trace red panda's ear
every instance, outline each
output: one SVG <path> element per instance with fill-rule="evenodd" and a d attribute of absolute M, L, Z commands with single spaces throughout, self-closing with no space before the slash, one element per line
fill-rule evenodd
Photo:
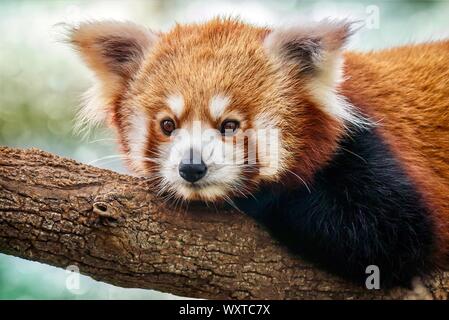
<path fill-rule="evenodd" d="M 105 21 L 84 23 L 73 29 L 70 35 L 70 41 L 80 53 L 88 66 L 94 73 L 96 77 L 94 84 L 86 93 L 85 98 L 78 113 L 75 130 L 79 132 L 86 128 L 114 118 L 113 107 L 115 102 L 121 95 L 130 79 L 137 73 L 143 62 L 146 55 L 158 40 L 159 35 L 145 28 L 132 23 L 124 22 Z"/>
<path fill-rule="evenodd" d="M 353 32 L 353 24 L 346 21 L 332 21 L 327 20 L 316 23 L 271 31 L 264 39 L 264 48 L 268 56 L 272 58 L 276 65 L 287 70 L 287 75 L 299 76 L 305 79 L 305 86 L 309 91 L 320 109 L 326 112 L 334 118 L 344 122 L 360 125 L 367 123 L 343 97 L 339 95 L 337 88 L 343 80 L 343 57 L 341 53 L 346 42 Z"/>
<path fill-rule="evenodd" d="M 84 23 L 72 30 L 70 37 L 70 41 L 76 48 L 89 66 L 102 81 L 110 81 L 113 77 L 116 81 L 120 78 L 125 80 L 132 76 L 137 70 L 143 60 L 145 53 L 154 45 L 159 35 L 145 28 L 128 22 L 102 21 Z"/>
<path fill-rule="evenodd" d="M 275 29 L 267 35 L 264 41 L 264 46 L 266 50 L 270 55 L 274 55 L 289 62 L 297 65 L 302 74 L 310 74 L 323 68 L 329 58 L 338 53 L 344 46 L 347 40 L 352 35 L 352 24 L 346 21 L 331 21 L 326 20 L 319 22 L 306 25 Z"/>

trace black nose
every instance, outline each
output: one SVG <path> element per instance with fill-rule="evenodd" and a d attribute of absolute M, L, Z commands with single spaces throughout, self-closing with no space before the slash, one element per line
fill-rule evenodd
<path fill-rule="evenodd" d="M 207 167 L 203 161 L 202 160 L 200 164 L 195 164 L 185 163 L 181 162 L 179 166 L 179 173 L 181 177 L 187 181 L 192 183 L 197 181 L 204 177 L 207 171 Z"/>

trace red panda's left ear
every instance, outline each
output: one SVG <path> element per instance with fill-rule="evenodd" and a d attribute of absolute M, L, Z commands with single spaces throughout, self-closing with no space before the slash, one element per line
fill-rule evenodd
<path fill-rule="evenodd" d="M 305 75 L 309 74 L 313 74 L 328 66 L 327 62 L 342 49 L 353 32 L 352 29 L 352 24 L 346 21 L 333 21 L 326 20 L 306 25 L 275 29 L 267 35 L 264 41 L 264 46 L 266 50 L 270 55 L 274 55 L 288 62 L 296 64 L 299 68 L 300 73 Z"/>

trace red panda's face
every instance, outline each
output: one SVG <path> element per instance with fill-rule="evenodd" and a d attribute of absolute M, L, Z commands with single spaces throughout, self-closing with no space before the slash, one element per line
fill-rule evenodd
<path fill-rule="evenodd" d="M 252 27 L 238 22 L 218 19 L 203 25 L 178 26 L 168 34 L 157 34 L 131 24 L 102 23 L 85 25 L 75 31 L 72 41 L 81 49 L 87 62 L 96 71 L 100 87 L 95 100 L 101 99 L 102 107 L 92 112 L 103 111 L 117 131 L 129 165 L 136 174 L 146 176 L 153 180 L 158 191 L 180 199 L 213 201 L 226 200 L 234 196 L 251 194 L 260 183 L 282 180 L 290 175 L 305 184 L 313 170 L 325 161 L 337 140 L 340 124 L 337 113 L 345 110 L 324 110 L 328 101 L 337 98 L 332 95 L 334 70 L 313 70 L 317 56 L 307 50 L 318 50 L 309 41 L 292 48 L 298 39 L 288 33 L 278 35 L 266 29 Z M 84 117 L 93 118 L 89 105 L 84 110 Z M 326 63 L 335 63 L 330 55 L 326 59 Z"/>

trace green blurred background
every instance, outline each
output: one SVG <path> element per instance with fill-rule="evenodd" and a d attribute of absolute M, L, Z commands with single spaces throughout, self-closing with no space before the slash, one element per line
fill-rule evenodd
<path fill-rule="evenodd" d="M 72 134 L 73 120 L 81 93 L 89 86 L 89 74 L 73 51 L 61 41 L 64 33 L 64 24 L 75 24 L 83 20 L 96 19 L 132 20 L 159 30 L 167 30 L 176 22 L 202 21 L 217 15 L 239 16 L 245 21 L 260 25 L 283 25 L 306 20 L 317 20 L 327 17 L 359 19 L 365 25 L 352 39 L 349 49 L 366 50 L 378 49 L 406 43 L 449 38 L 449 1 L 330 1 L 270 0 L 250 1 L 214 0 L 200 1 L 174 0 L 124 1 L 102 0 L 90 1 L 42 0 L 17 1 L 0 0 L 0 145 L 24 148 L 35 147 L 84 162 L 126 173 L 120 162 L 101 158 L 116 153 L 113 137 L 104 129 L 97 129 L 85 138 Z M 68 285 L 69 273 L 65 270 L 0 254 L 0 299 L 170 299 L 176 296 L 149 290 L 124 289 L 98 282 L 84 276 L 80 278 L 79 290 L 74 290 Z"/>

